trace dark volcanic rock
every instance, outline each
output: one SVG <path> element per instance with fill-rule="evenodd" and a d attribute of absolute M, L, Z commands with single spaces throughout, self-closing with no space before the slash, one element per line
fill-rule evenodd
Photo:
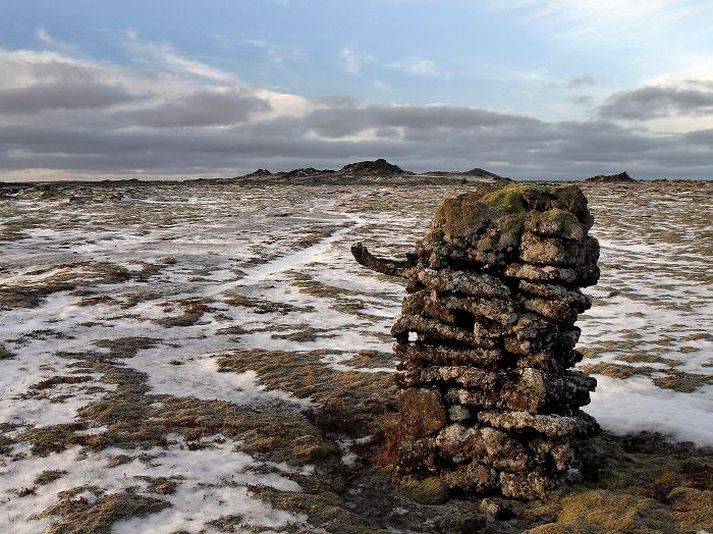
<path fill-rule="evenodd" d="M 574 324 L 578 315 L 591 306 L 591 300 L 578 289 L 597 282 L 599 245 L 588 233 L 593 223 L 584 194 L 576 187 L 548 187 L 524 184 L 502 185 L 490 184 L 444 202 L 435 215 L 427 233 L 403 262 L 374 257 L 361 243 L 351 247 L 357 262 L 375 271 L 407 279 L 407 294 L 392 329 L 399 364 L 397 382 L 402 390 L 399 415 L 400 429 L 396 444 L 395 471 L 400 475 L 437 477 L 451 489 L 496 493 L 520 499 L 537 498 L 563 481 L 583 478 L 593 454 L 588 438 L 600 431 L 595 420 L 579 409 L 588 403 L 597 380 L 569 368 L 582 359 L 574 349 L 581 331 Z"/>
<path fill-rule="evenodd" d="M 436 433 L 444 427 L 447 421 L 445 408 L 440 395 L 437 391 L 428 389 L 410 388 L 401 392 L 400 403 L 402 407 L 400 414 L 400 425 L 403 433 L 417 437 L 424 437 Z"/>
<path fill-rule="evenodd" d="M 314 177 L 333 174 L 336 171 L 327 169 L 323 170 L 319 170 L 311 167 L 303 168 L 295 169 L 290 171 L 277 173 L 276 174 L 284 178 L 291 178 Z"/>
<path fill-rule="evenodd" d="M 599 175 L 588 178 L 583 181 L 593 183 L 634 183 L 638 181 L 633 179 L 626 172 L 616 174 L 608 175 Z"/>
<path fill-rule="evenodd" d="M 486 180 L 496 182 L 512 182 L 512 179 L 498 175 L 490 171 L 479 168 L 475 168 L 465 171 L 455 171 L 435 170 L 422 173 L 425 175 L 451 177 L 463 177 L 463 184 L 468 182 L 466 177 L 478 178 L 482 181 Z"/>
<path fill-rule="evenodd" d="M 246 177 L 255 177 L 272 176 L 273 173 L 266 169 L 261 168 L 251 173 L 246 175 Z"/>
<path fill-rule="evenodd" d="M 492 179 L 496 181 L 509 182 L 513 181 L 509 178 L 501 176 L 489 171 L 479 168 L 473 168 L 473 169 L 460 173 L 464 175 L 469 176 L 484 178 L 488 178 Z"/>
<path fill-rule="evenodd" d="M 399 167 L 389 163 L 383 159 L 379 159 L 372 161 L 365 161 L 353 163 L 346 165 L 337 172 L 341 175 L 360 176 L 378 176 L 401 175 L 409 175 L 414 174 L 409 171 L 405 171 Z"/>

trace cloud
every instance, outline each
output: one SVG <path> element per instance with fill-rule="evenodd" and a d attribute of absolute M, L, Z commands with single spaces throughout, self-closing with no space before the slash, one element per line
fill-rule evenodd
<path fill-rule="evenodd" d="M 595 80 L 592 76 L 587 74 L 588 75 L 584 75 L 572 78 L 566 83 L 569 88 L 579 88 L 584 87 L 591 86 L 595 84 Z"/>
<path fill-rule="evenodd" d="M 389 85 L 382 81 L 378 79 L 375 79 L 371 82 L 373 87 L 379 91 L 384 92 L 388 91 L 392 88 Z"/>
<path fill-rule="evenodd" d="M 689 143 L 697 145 L 704 146 L 710 149 L 713 149 L 713 127 L 712 129 L 708 129 L 691 132 L 684 135 L 684 140 Z"/>
<path fill-rule="evenodd" d="M 410 75 L 424 77 L 449 78 L 450 74 L 440 70 L 437 66 L 435 62 L 429 59 L 419 57 L 415 57 L 404 60 L 390 63 L 387 67 Z"/>
<path fill-rule="evenodd" d="M 676 87 L 647 86 L 630 91 L 616 93 L 607 99 L 597 110 L 600 117 L 611 119 L 620 119 L 640 121 L 663 117 L 680 116 L 706 116 L 713 115 L 713 90 L 707 82 L 699 82 L 696 88 Z"/>
<path fill-rule="evenodd" d="M 339 63 L 342 69 L 347 73 L 353 75 L 359 75 L 367 64 L 373 61 L 373 57 L 365 53 L 350 47 L 344 47 L 339 54 Z"/>
<path fill-rule="evenodd" d="M 107 83 L 106 78 L 110 70 L 105 67 L 98 67 L 96 64 L 54 51 L 47 51 L 39 52 L 27 50 L 6 51 L 0 48 L 0 88 L 21 88 L 32 84 L 64 81 L 89 82 Z"/>
<path fill-rule="evenodd" d="M 582 106 L 591 107 L 594 101 L 593 95 L 580 94 L 582 95 L 574 95 L 568 98 L 568 101 L 577 106 Z"/>
<path fill-rule="evenodd" d="M 116 104 L 129 102 L 137 99 L 137 96 L 130 93 L 121 87 L 93 82 L 79 81 L 69 81 L 67 82 L 44 83 L 21 88 L 0 89 L 0 113 L 15 114 L 34 114 L 47 110 L 60 109 L 71 110 L 105 108 Z"/>
<path fill-rule="evenodd" d="M 246 121 L 253 113 L 270 110 L 271 106 L 268 101 L 256 97 L 243 94 L 238 90 L 217 91 L 213 90 L 200 90 L 186 96 L 176 99 L 159 103 L 158 105 L 114 114 L 118 119 L 128 122 L 133 125 L 158 128 L 191 127 L 198 127 L 237 124 Z"/>
<path fill-rule="evenodd" d="M 643 88 L 612 96 L 604 105 L 610 106 L 595 119 L 575 121 L 548 121 L 536 117 L 465 106 L 369 103 L 345 97 L 315 99 L 244 85 L 234 78 L 207 76 L 180 68 L 163 56 L 146 54 L 144 68 L 129 68 L 56 52 L 0 51 L 0 175 L 37 177 L 40 169 L 67 174 L 103 176 L 150 175 L 231 175 L 239 169 L 266 167 L 276 170 L 304 166 L 338 167 L 352 160 L 386 157 L 409 169 L 485 167 L 506 175 L 535 178 L 576 177 L 626 169 L 635 176 L 706 177 L 713 166 L 713 130 L 706 128 L 664 135 L 618 120 L 622 117 L 640 117 L 647 106 L 640 103 Z M 664 101 L 669 113 L 707 113 L 708 98 L 679 92 L 685 90 L 707 95 L 713 89 L 701 80 L 678 89 L 665 98 L 659 92 L 642 100 L 659 105 Z"/>
<path fill-rule="evenodd" d="M 496 10 L 506 10 L 515 13 L 521 23 L 538 29 L 543 35 L 580 43 L 602 42 L 610 45 L 627 41 L 658 40 L 676 35 L 683 37 L 699 32 L 704 36 L 711 23 L 711 11 L 704 2 L 695 4 L 686 0 L 613 0 L 489 0 L 489 5 Z"/>
<path fill-rule="evenodd" d="M 286 63 L 304 61 L 307 56 L 303 48 L 291 46 L 282 46 L 265 40 L 257 39 L 246 39 L 244 42 L 263 51 L 272 65 L 282 66 Z"/>
<path fill-rule="evenodd" d="M 35 30 L 35 36 L 44 44 L 56 49 L 61 50 L 67 52 L 76 52 L 76 46 L 70 43 L 58 40 L 52 37 L 44 28 L 40 27 Z"/>
<path fill-rule="evenodd" d="M 148 42 L 140 40 L 137 32 L 133 30 L 127 30 L 123 33 L 126 38 L 122 44 L 126 51 L 133 57 L 141 61 L 153 63 L 158 62 L 165 67 L 189 74 L 196 77 L 225 82 L 236 81 L 236 77 L 231 73 L 211 66 L 199 61 L 183 56 L 170 45 L 165 43 Z"/>

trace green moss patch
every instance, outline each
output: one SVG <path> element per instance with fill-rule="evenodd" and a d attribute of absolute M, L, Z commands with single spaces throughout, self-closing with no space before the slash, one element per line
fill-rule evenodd
<path fill-rule="evenodd" d="M 523 190 L 525 186 L 518 184 L 514 184 L 501 187 L 485 194 L 480 197 L 480 202 L 494 207 L 500 211 L 513 214 L 525 213 L 526 209 L 523 199 Z"/>

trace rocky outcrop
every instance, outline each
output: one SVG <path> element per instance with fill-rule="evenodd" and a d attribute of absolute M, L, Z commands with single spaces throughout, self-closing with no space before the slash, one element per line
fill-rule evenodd
<path fill-rule="evenodd" d="M 334 174 L 335 171 L 327 169 L 321 170 L 311 167 L 303 168 L 294 169 L 290 171 L 277 173 L 280 177 L 287 178 L 291 178 L 314 177 Z"/>
<path fill-rule="evenodd" d="M 465 177 L 474 178 L 480 181 L 505 182 L 513 182 L 511 178 L 504 177 L 490 171 L 480 168 L 475 168 L 465 171 L 449 171 L 441 170 L 429 171 L 421 174 L 431 176 L 458 177 Z"/>
<path fill-rule="evenodd" d="M 593 183 L 635 183 L 638 181 L 633 179 L 629 176 L 627 172 L 617 173 L 619 174 L 605 175 L 599 175 L 584 179 L 584 182 Z"/>
<path fill-rule="evenodd" d="M 473 168 L 473 169 L 460 173 L 466 176 L 469 176 L 481 178 L 488 178 L 498 182 L 512 182 L 512 179 L 498 175 L 492 172 L 479 168 Z"/>
<path fill-rule="evenodd" d="M 265 169 L 259 169 L 251 173 L 237 178 L 249 179 L 274 177 L 279 179 L 322 178 L 360 178 L 383 177 L 406 175 L 413 175 L 413 172 L 406 171 L 395 165 L 391 164 L 383 159 L 379 159 L 371 161 L 365 161 L 348 164 L 337 171 L 330 169 L 319 169 L 312 167 L 299 168 L 288 171 L 284 171 L 273 173 Z"/>
<path fill-rule="evenodd" d="M 370 161 L 365 161 L 348 164 L 343 167 L 337 172 L 341 175 L 357 176 L 361 177 L 366 176 L 384 176 L 395 175 L 414 174 L 409 171 L 405 171 L 396 165 L 391 164 L 384 159 L 380 159 Z"/>
<path fill-rule="evenodd" d="M 582 358 L 575 348 L 581 330 L 574 325 L 578 315 L 590 307 L 591 301 L 579 288 L 597 283 L 599 243 L 587 234 L 593 223 L 584 194 L 576 187 L 552 187 L 492 184 L 443 202 L 424 237 L 403 262 L 377 258 L 358 242 L 351 248 L 357 262 L 375 271 L 407 280 L 407 294 L 392 329 L 399 362 L 397 379 L 401 389 L 398 433 L 393 456 L 397 474 L 440 478 L 449 488 L 471 492 L 494 493 L 521 499 L 537 498 L 566 479 L 581 479 L 592 454 L 589 440 L 600 428 L 580 407 L 589 403 L 596 380 L 570 368 Z"/>
<path fill-rule="evenodd" d="M 245 175 L 245 177 L 259 177 L 272 176 L 273 173 L 268 170 L 263 168 L 260 168 L 255 171 L 249 174 Z"/>

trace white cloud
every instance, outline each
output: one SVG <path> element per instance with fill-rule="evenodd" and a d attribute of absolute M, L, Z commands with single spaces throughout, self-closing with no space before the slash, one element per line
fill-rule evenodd
<path fill-rule="evenodd" d="M 594 86 L 595 82 L 594 78 L 588 74 L 584 74 L 586 75 L 579 76 L 572 78 L 566 83 L 569 88 L 577 88 L 589 86 Z"/>
<path fill-rule="evenodd" d="M 121 45 L 136 59 L 153 63 L 158 62 L 166 67 L 201 78 L 205 78 L 224 82 L 237 81 L 236 75 L 181 55 L 170 44 L 141 41 L 137 31 L 129 29 L 124 32 L 126 39 Z"/>
<path fill-rule="evenodd" d="M 713 80 L 713 54 L 709 53 L 687 53 L 679 56 L 673 65 L 663 73 L 646 77 L 640 82 L 645 85 L 665 85 L 687 83 L 700 83 L 701 80 L 708 80 L 710 84 Z"/>
<path fill-rule="evenodd" d="M 43 43 L 53 48 L 67 52 L 76 52 L 77 48 L 73 44 L 58 40 L 52 37 L 44 28 L 40 27 L 35 30 L 35 37 Z"/>
<path fill-rule="evenodd" d="M 542 35 L 563 38 L 575 42 L 585 42 L 593 40 L 618 43 L 629 40 L 658 39 L 678 33 L 680 34 L 706 31 L 713 16 L 707 2 L 694 3 L 688 0 L 490 0 L 489 5 L 496 10 L 505 10 L 517 13 L 522 23 L 540 29 Z"/>
<path fill-rule="evenodd" d="M 425 77 L 446 78 L 450 78 L 450 73 L 440 70 L 433 60 L 420 57 L 415 57 L 391 63 L 387 66 L 392 69 L 411 75 Z"/>
<path fill-rule="evenodd" d="M 244 42 L 263 51 L 271 64 L 278 66 L 282 66 L 287 63 L 304 61 L 306 58 L 306 53 L 303 48 L 294 46 L 284 46 L 276 44 L 266 40 L 258 39 L 246 39 Z"/>
<path fill-rule="evenodd" d="M 382 81 L 378 79 L 374 79 L 373 81 L 372 79 L 372 85 L 378 90 L 382 92 L 385 92 L 390 90 L 391 89 L 389 85 Z"/>
<path fill-rule="evenodd" d="M 707 174 L 713 164 L 709 147 L 713 137 L 704 131 L 688 130 L 679 134 L 659 135 L 646 123 L 632 128 L 626 120 L 615 124 L 612 120 L 548 121 L 525 115 L 451 105 L 428 106 L 362 102 L 346 97 L 315 99 L 243 84 L 231 74 L 183 57 L 168 45 L 140 42 L 136 34 L 127 37 L 144 68 L 129 68 L 57 51 L 0 50 L 0 167 L 4 179 L 47 172 L 57 176 L 90 174 L 108 176 L 137 172 L 170 175 L 230 173 L 232 168 L 269 167 L 329 166 L 337 162 L 384 157 L 407 163 L 414 171 L 430 167 L 464 167 L 477 161 L 508 161 L 508 175 L 550 174 L 580 176 L 592 174 L 592 167 L 606 171 L 624 168 L 641 175 L 698 176 Z M 416 58 L 391 66 L 415 76 L 444 76 L 443 70 L 425 58 Z M 671 105 L 671 121 L 682 117 L 683 107 Z M 699 91 L 710 90 L 705 79 L 697 82 Z"/>
<path fill-rule="evenodd" d="M 344 47 L 339 54 L 339 63 L 342 69 L 347 73 L 353 75 L 359 75 L 367 64 L 373 62 L 374 58 L 368 54 L 351 47 Z"/>

